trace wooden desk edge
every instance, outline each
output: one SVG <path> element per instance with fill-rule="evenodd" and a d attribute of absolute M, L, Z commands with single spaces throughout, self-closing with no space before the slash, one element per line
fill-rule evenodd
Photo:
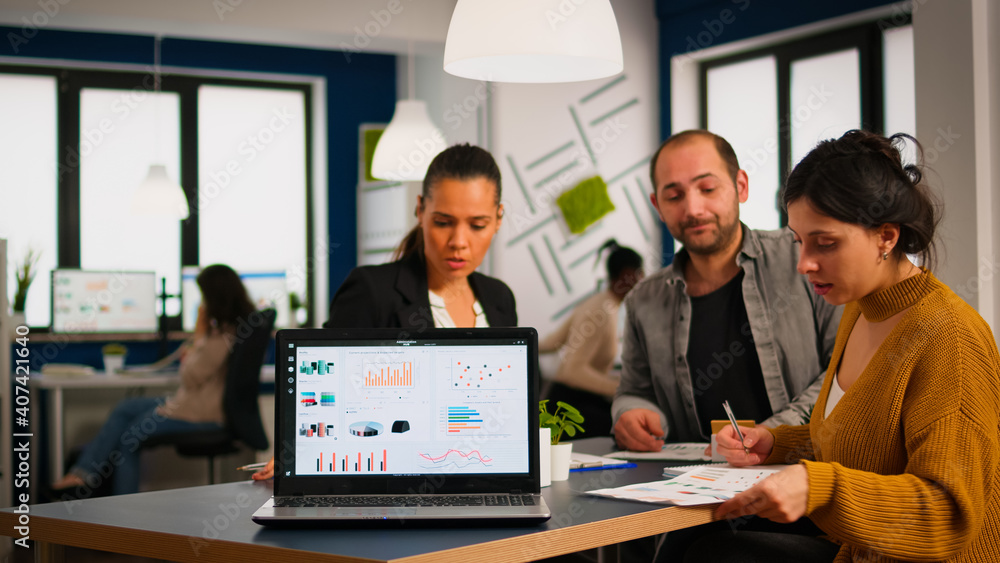
<path fill-rule="evenodd" d="M 479 557 L 498 562 L 519 562 L 560 555 L 613 544 L 711 522 L 716 505 L 690 507 L 672 506 L 617 518 L 529 534 L 390 560 L 385 563 L 465 563 L 472 557 Z M 373 563 L 380 560 L 312 552 L 276 546 L 209 539 L 155 531 L 141 530 L 84 522 L 69 522 L 51 517 L 31 516 L 30 539 L 39 542 L 156 558 L 165 558 L 180 561 L 228 561 L 240 559 L 277 559 L 297 554 L 306 556 L 309 560 L 336 563 Z M 9 512 L 0 512 L 0 534 L 16 536 L 17 515 Z"/>
<path fill-rule="evenodd" d="M 78 547 L 108 552 L 184 562 L 255 560 L 279 560 L 290 557 L 301 557 L 305 560 L 332 563 L 380 563 L 379 560 L 319 553 L 283 547 L 205 538 L 85 522 L 72 522 L 49 517 L 31 516 L 29 539 L 36 542 L 36 551 L 43 544 Z M 17 523 L 16 514 L 0 511 L 0 534 L 17 537 L 13 528 Z"/>

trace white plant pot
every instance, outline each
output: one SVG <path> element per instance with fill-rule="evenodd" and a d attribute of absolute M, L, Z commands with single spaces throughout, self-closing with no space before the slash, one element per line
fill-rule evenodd
<path fill-rule="evenodd" d="M 572 442 L 562 443 L 551 446 L 551 477 L 552 481 L 564 481 L 568 479 L 572 454 Z"/>
<path fill-rule="evenodd" d="M 551 429 L 547 428 L 539 428 L 539 451 L 540 473 L 540 487 L 546 487 L 551 485 Z"/>
<path fill-rule="evenodd" d="M 109 354 L 103 356 L 105 375 L 113 375 L 124 367 L 125 355 Z"/>

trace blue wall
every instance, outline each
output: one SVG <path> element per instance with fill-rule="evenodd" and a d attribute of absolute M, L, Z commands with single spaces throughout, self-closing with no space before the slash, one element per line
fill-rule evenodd
<path fill-rule="evenodd" d="M 895 3 L 890 0 L 844 0 L 819 2 L 798 0 L 657 0 L 656 9 L 659 25 L 659 54 L 661 125 L 661 139 L 665 139 L 671 131 L 670 95 L 671 83 L 670 65 L 672 57 L 710 47 L 754 37 Z M 672 261 L 673 240 L 668 231 L 663 227 L 664 266 Z"/>
<path fill-rule="evenodd" d="M 351 52 L 349 57 L 338 51 L 164 38 L 161 45 L 162 65 L 167 66 L 322 76 L 327 80 L 327 154 L 328 186 L 319 186 L 314 183 L 314 189 L 326 189 L 328 196 L 329 272 L 330 296 L 357 262 L 356 191 L 358 172 L 358 125 L 364 122 L 387 122 L 391 119 L 396 99 L 396 65 L 394 56 Z M 155 39 L 149 36 L 26 29 L 0 26 L 0 56 L 152 65 Z M 325 320 L 325 314 L 321 313 L 319 321 Z"/>

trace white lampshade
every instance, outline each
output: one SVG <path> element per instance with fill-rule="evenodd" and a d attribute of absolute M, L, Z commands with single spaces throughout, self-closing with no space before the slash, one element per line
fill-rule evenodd
<path fill-rule="evenodd" d="M 444 52 L 444 71 L 465 78 L 498 82 L 535 83 L 552 83 L 582 81 L 612 76 L 623 71 L 623 56 L 618 26 L 609 0 L 587 0 L 583 2 L 563 0 L 458 0 L 450 24 Z"/>
<path fill-rule="evenodd" d="M 136 215 L 154 215 L 175 217 L 179 220 L 186 219 L 189 215 L 189 209 L 186 197 L 181 186 L 171 180 L 168 176 L 164 165 L 152 164 L 147 175 L 133 196 L 131 208 L 132 213 Z"/>
<path fill-rule="evenodd" d="M 436 127 L 430 119 L 425 102 L 410 99 L 397 101 L 395 112 L 391 121 L 379 139 L 373 157 L 371 171 L 373 177 L 384 180 L 397 181 L 422 181 L 433 158 L 446 148 L 445 138 L 440 129 Z"/>

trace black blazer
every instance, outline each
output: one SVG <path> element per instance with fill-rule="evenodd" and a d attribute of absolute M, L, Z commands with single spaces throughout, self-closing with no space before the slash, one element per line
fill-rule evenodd
<path fill-rule="evenodd" d="M 323 326 L 329 328 L 400 328 L 418 330 L 435 327 L 429 301 L 425 261 L 422 253 L 415 253 L 410 256 L 388 264 L 357 267 L 353 269 L 337 291 L 332 300 L 329 319 Z M 512 291 L 500 280 L 474 272 L 469 277 L 470 285 L 484 312 L 491 327 L 517 326 L 516 302 Z"/>

